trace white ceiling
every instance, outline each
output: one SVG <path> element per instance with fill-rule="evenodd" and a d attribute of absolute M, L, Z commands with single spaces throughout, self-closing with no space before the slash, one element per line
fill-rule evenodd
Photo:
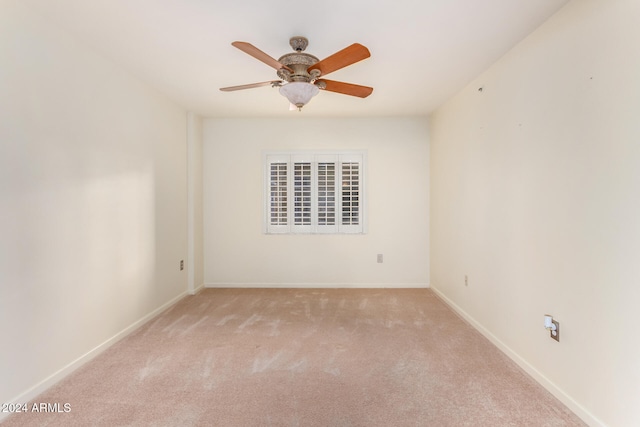
<path fill-rule="evenodd" d="M 569 0 L 395 0 L 391 1 L 327 0 L 317 3 L 274 0 L 24 0 L 34 10 L 79 38 L 92 49 L 150 84 L 184 107 L 207 117 L 269 117 L 302 114 L 307 117 L 326 116 L 404 116 L 427 115 L 481 73 L 565 4 Z M 218 88 L 278 79 L 275 70 L 230 45 L 236 40 L 249 42 L 276 59 L 290 51 L 289 38 L 298 35 L 308 37 L 309 45 L 306 51 L 322 59 L 355 42 L 365 45 L 371 52 L 371 58 L 330 74 L 329 79 L 375 87 L 373 94 L 365 99 L 322 91 L 300 112 L 288 110 L 289 102 L 270 86 L 234 92 L 220 92 Z"/>

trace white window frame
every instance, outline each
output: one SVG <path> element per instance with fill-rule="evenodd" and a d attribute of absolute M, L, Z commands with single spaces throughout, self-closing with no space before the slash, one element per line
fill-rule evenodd
<path fill-rule="evenodd" d="M 263 153 L 264 177 L 264 195 L 263 232 L 267 234 L 362 234 L 367 232 L 366 211 L 366 151 L 268 151 Z M 324 200 L 318 199 L 326 194 L 321 194 L 319 182 L 321 175 L 319 164 L 334 164 L 334 204 L 335 223 L 327 225 L 320 218 Z M 343 177 L 343 165 L 347 173 L 349 169 L 349 164 L 356 164 L 357 179 L 353 203 L 357 206 L 357 224 L 343 223 L 343 195 L 344 199 L 345 217 L 354 212 L 350 210 L 349 191 L 353 189 L 346 173 Z M 279 163 L 287 165 L 286 184 L 286 201 L 277 199 L 283 199 L 282 191 L 272 196 L 271 165 Z M 296 180 L 294 176 L 295 164 L 301 169 L 301 165 L 307 163 L 311 165 L 311 177 Z M 273 215 L 287 220 L 285 225 L 282 220 L 272 222 L 272 207 L 275 211 Z M 326 193 L 327 203 L 331 203 L 330 193 Z M 300 183 L 310 184 L 310 189 L 306 186 L 301 188 Z M 280 180 L 277 187 L 281 189 L 284 182 Z M 327 170 L 331 172 L 331 167 L 327 165 Z M 330 215 L 331 208 L 325 210 Z M 300 202 L 307 205 L 300 206 Z M 297 188 L 299 194 L 295 194 Z"/>

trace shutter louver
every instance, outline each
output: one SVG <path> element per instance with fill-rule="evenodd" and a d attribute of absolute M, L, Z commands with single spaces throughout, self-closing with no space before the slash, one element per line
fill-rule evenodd
<path fill-rule="evenodd" d="M 311 208 L 312 198 L 311 193 L 312 189 L 311 182 L 311 163 L 294 163 L 294 225 L 311 225 Z"/>
<path fill-rule="evenodd" d="M 318 163 L 318 226 L 335 225 L 335 219 L 336 191 L 335 187 L 336 171 L 336 167 L 335 163 Z"/>
<path fill-rule="evenodd" d="M 288 221 L 288 188 L 287 163 L 270 163 L 270 225 L 287 225 Z"/>
<path fill-rule="evenodd" d="M 346 162 L 342 164 L 342 225 L 359 225 L 360 199 L 360 189 L 359 168 L 359 164 L 354 162 Z"/>

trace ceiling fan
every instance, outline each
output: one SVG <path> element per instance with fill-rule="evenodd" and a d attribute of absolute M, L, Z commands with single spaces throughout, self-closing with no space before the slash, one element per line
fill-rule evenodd
<path fill-rule="evenodd" d="M 325 75 L 370 57 L 370 52 L 365 46 L 355 43 L 322 60 L 314 56 L 304 52 L 308 44 L 308 40 L 304 37 L 297 36 L 290 39 L 290 45 L 295 52 L 283 55 L 277 60 L 247 42 L 235 41 L 232 45 L 277 70 L 277 76 L 281 79 L 249 84 L 220 88 L 221 91 L 233 91 L 266 86 L 279 87 L 279 92 L 290 101 L 291 106 L 300 109 L 322 90 L 364 98 L 372 94 L 373 88 L 354 84 L 324 79 Z"/>

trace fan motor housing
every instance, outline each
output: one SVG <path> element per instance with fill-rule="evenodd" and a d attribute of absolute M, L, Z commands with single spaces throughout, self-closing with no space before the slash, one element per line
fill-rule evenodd
<path fill-rule="evenodd" d="M 282 69 L 278 70 L 277 75 L 282 79 L 288 82 L 310 82 L 318 78 L 320 74 L 319 70 L 314 70 L 310 73 L 307 71 L 309 67 L 319 62 L 318 58 L 312 55 L 302 52 L 308 47 L 308 39 L 301 36 L 290 37 L 289 43 L 294 52 L 281 56 L 277 61 L 292 70 Z"/>
<path fill-rule="evenodd" d="M 285 69 L 278 70 L 277 75 L 284 80 L 288 82 L 295 81 L 309 82 L 319 76 L 315 76 L 316 73 L 310 73 L 306 70 L 311 66 L 319 62 L 318 58 L 309 54 L 301 52 L 295 52 L 286 54 L 279 58 L 278 62 L 292 69 L 293 73 Z"/>

